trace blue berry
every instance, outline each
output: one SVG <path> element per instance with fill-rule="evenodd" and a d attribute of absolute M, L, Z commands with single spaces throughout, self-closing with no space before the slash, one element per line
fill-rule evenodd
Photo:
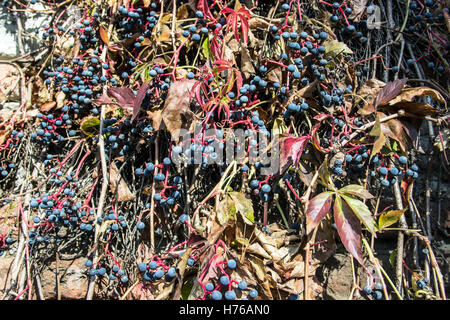
<path fill-rule="evenodd" d="M 227 264 L 228 268 L 233 269 L 235 269 L 237 264 L 236 265 L 236 261 L 233 259 L 229 259 L 231 260 L 228 260 Z"/>
<path fill-rule="evenodd" d="M 138 230 L 141 230 L 145 228 L 145 226 L 144 222 L 138 222 L 136 226 Z"/>
<path fill-rule="evenodd" d="M 240 281 L 238 284 L 238 288 L 241 290 L 245 290 L 247 287 L 247 283 L 244 281 Z"/>
<path fill-rule="evenodd" d="M 221 276 L 220 281 L 221 284 L 225 286 L 229 284 L 230 280 L 229 281 L 229 277 L 225 276 Z"/>
<path fill-rule="evenodd" d="M 225 299 L 228 300 L 234 300 L 236 297 L 236 293 L 234 291 L 230 290 L 231 291 L 226 291 L 225 294 Z"/>
<path fill-rule="evenodd" d="M 172 267 L 167 271 L 167 275 L 172 278 L 176 276 L 176 269 L 173 267 Z"/>
<path fill-rule="evenodd" d="M 256 298 L 258 295 L 258 291 L 254 289 L 252 289 L 251 291 L 250 289 L 249 296 L 251 298 Z"/>
<path fill-rule="evenodd" d="M 424 281 L 420 280 L 418 280 L 417 283 L 417 287 L 420 289 L 424 289 L 426 287 L 426 283 Z"/>
<path fill-rule="evenodd" d="M 271 189 L 270 185 L 266 184 L 265 184 L 261 187 L 261 191 L 265 193 L 269 193 L 271 190 Z"/>
<path fill-rule="evenodd" d="M 211 293 L 211 298 L 214 300 L 221 300 L 222 298 L 222 296 L 221 292 L 220 292 L 216 290 Z"/>
<path fill-rule="evenodd" d="M 382 292 L 380 291 L 375 291 L 372 293 L 372 297 L 377 300 L 381 300 L 383 296 Z"/>
<path fill-rule="evenodd" d="M 139 263 L 138 268 L 140 272 L 144 272 L 147 270 L 147 266 L 146 263 L 142 262 L 143 263 Z"/>
<path fill-rule="evenodd" d="M 394 167 L 390 169 L 390 174 L 394 175 L 395 176 L 399 174 L 399 172 L 398 168 Z"/>

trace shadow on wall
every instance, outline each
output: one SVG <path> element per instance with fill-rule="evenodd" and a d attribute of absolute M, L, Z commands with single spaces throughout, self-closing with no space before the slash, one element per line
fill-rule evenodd
<path fill-rule="evenodd" d="M 12 12 L 7 8 L 12 6 L 12 1 L 2 1 L 0 8 L 0 58 L 9 58 L 21 55 L 20 54 L 18 44 L 18 30 L 17 19 L 20 19 L 23 27 L 23 32 L 30 35 L 24 35 L 22 36 L 25 53 L 30 51 L 37 50 L 40 45 L 39 39 L 42 34 L 42 30 L 36 35 L 35 30 L 41 28 L 50 21 L 51 16 L 47 14 L 35 13 Z M 37 3 L 30 6 L 38 11 L 46 8 L 41 4 Z"/>

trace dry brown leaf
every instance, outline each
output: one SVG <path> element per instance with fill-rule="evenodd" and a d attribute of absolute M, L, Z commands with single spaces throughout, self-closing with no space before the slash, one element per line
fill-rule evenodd
<path fill-rule="evenodd" d="M 267 77 L 269 81 L 274 82 L 276 82 L 281 83 L 282 75 L 281 67 L 277 67 L 273 69 L 272 69 L 267 73 Z"/>
<path fill-rule="evenodd" d="M 251 29 L 255 29 L 257 28 L 264 29 L 268 29 L 272 24 L 264 19 L 260 17 L 251 17 L 248 21 L 250 30 Z"/>
<path fill-rule="evenodd" d="M 248 260 L 250 263 L 254 272 L 253 273 L 255 274 L 259 281 L 263 282 L 265 280 L 266 270 L 264 265 L 263 260 L 260 259 L 254 256 L 248 256 Z"/>
<path fill-rule="evenodd" d="M 189 17 L 188 6 L 187 4 L 182 4 L 178 9 L 176 14 L 176 18 L 177 20 L 186 19 Z"/>
<path fill-rule="evenodd" d="M 374 100 L 376 97 L 378 93 L 386 84 L 383 82 L 379 80 L 375 79 L 371 79 L 367 81 L 366 81 L 364 85 L 358 90 L 357 95 L 361 97 L 365 100 L 367 104 L 373 104 Z M 356 104 L 362 100 L 357 97 L 355 100 Z"/>
<path fill-rule="evenodd" d="M 412 102 L 414 98 L 419 97 L 424 97 L 429 96 L 434 99 L 439 101 L 445 103 L 445 100 L 439 92 L 435 90 L 428 87 L 415 87 L 413 88 L 409 88 L 403 89 L 401 93 L 395 98 L 391 100 L 387 103 L 388 105 L 392 106 L 398 103 L 403 103 Z"/>
<path fill-rule="evenodd" d="M 64 106 L 64 102 L 66 97 L 65 93 L 61 91 L 60 91 L 55 95 L 56 101 L 56 108 L 59 109 L 63 107 Z"/>
<path fill-rule="evenodd" d="M 391 107 L 398 110 L 402 109 L 406 111 L 413 114 L 423 116 L 439 114 L 440 110 L 435 108 L 429 104 L 424 102 L 406 102 L 404 103 L 397 103 Z"/>
<path fill-rule="evenodd" d="M 10 95 L 9 98 L 15 99 L 19 97 L 18 85 L 18 71 L 14 66 L 6 64 L 0 64 L 0 101 L 5 100 L 7 92 Z"/>
<path fill-rule="evenodd" d="M 108 31 L 106 30 L 102 27 L 101 26 L 99 30 L 100 36 L 100 37 L 104 43 L 108 46 L 109 46 L 109 38 Z"/>
<path fill-rule="evenodd" d="M 259 243 L 254 243 L 247 248 L 246 247 L 246 252 L 258 255 L 266 259 L 271 259 L 271 257 L 262 247 Z"/>
<path fill-rule="evenodd" d="M 74 58 L 78 56 L 81 44 L 79 41 L 78 43 L 76 43 L 73 47 L 71 51 L 71 55 L 73 59 Z"/>
<path fill-rule="evenodd" d="M 0 130 L 0 145 L 1 145 L 7 140 L 10 135 L 12 131 L 11 129 L 3 129 L 5 130 Z"/>
<path fill-rule="evenodd" d="M 241 48 L 241 70 L 247 78 L 251 76 L 250 75 L 255 73 L 255 71 L 254 67 L 252 63 L 252 60 L 249 53 L 248 48 L 242 45 Z"/>
<path fill-rule="evenodd" d="M 445 16 L 445 21 L 447 28 L 447 29 L 450 34 L 450 16 L 448 12 L 444 10 L 443 9 L 444 18 Z"/>
<path fill-rule="evenodd" d="M 407 78 L 402 78 L 404 79 L 398 79 L 393 81 L 386 84 L 386 86 L 381 89 L 378 93 L 373 106 L 378 107 L 387 104 L 401 93 L 404 86 L 408 80 Z"/>
<path fill-rule="evenodd" d="M 153 126 L 156 130 L 162 129 L 163 122 L 167 129 L 171 134 L 173 139 L 177 141 L 180 133 L 180 129 L 190 124 L 189 120 L 192 118 L 189 112 L 189 106 L 193 95 L 190 94 L 196 80 L 189 80 L 186 79 L 174 82 L 169 88 L 164 107 L 160 112 L 155 112 L 152 114 Z"/>
<path fill-rule="evenodd" d="M 54 107 L 56 106 L 56 102 L 54 101 L 51 101 L 47 102 L 41 105 L 40 110 L 40 111 L 44 112 L 48 112 L 49 111 Z"/>
<path fill-rule="evenodd" d="M 115 196 L 116 193 L 117 183 L 119 179 L 120 179 L 117 191 L 117 201 L 120 202 L 124 202 L 129 201 L 135 199 L 135 197 L 131 192 L 128 187 L 126 183 L 121 176 L 118 171 L 117 167 L 114 162 L 110 165 L 109 172 L 109 179 L 110 183 L 111 191 Z"/>
<path fill-rule="evenodd" d="M 349 0 L 348 3 L 351 8 L 352 8 L 352 12 L 349 16 L 348 18 L 356 22 L 359 22 L 365 12 L 366 6 L 368 0 Z"/>

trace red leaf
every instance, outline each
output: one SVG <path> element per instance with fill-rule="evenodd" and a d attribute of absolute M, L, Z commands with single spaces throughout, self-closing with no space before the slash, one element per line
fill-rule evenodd
<path fill-rule="evenodd" d="M 241 23 L 241 26 L 244 43 L 247 44 L 248 42 L 248 37 L 249 25 L 248 21 L 245 16 L 241 15 L 239 15 Z M 240 9 L 239 11 L 241 11 Z"/>
<path fill-rule="evenodd" d="M 280 143 L 281 147 L 280 158 L 280 164 L 282 173 L 287 167 L 292 165 L 296 166 L 302 154 L 304 147 L 309 140 L 311 136 L 302 136 L 297 138 L 290 136 L 291 137 L 286 137 L 282 139 Z"/>
<path fill-rule="evenodd" d="M 246 8 L 245 7 L 241 7 L 238 11 L 237 13 L 241 14 L 239 15 L 243 15 L 248 19 L 252 18 L 251 17 L 250 11 Z"/>
<path fill-rule="evenodd" d="M 114 103 L 112 99 L 107 96 L 102 96 L 92 101 L 92 103 L 93 103 L 99 106 L 103 104 L 110 104 Z"/>
<path fill-rule="evenodd" d="M 210 20 L 214 20 L 213 16 L 210 10 L 209 6 L 207 2 L 207 0 L 200 0 L 197 5 L 197 8 L 204 13 L 207 18 L 210 18 Z"/>
<path fill-rule="evenodd" d="M 236 14 L 232 14 L 232 25 L 234 34 L 237 41 L 239 42 L 240 38 L 239 40 L 238 25 L 238 15 Z"/>
<path fill-rule="evenodd" d="M 135 97 L 132 90 L 126 87 L 118 87 L 116 88 L 109 88 L 107 92 L 109 96 L 111 96 L 117 100 L 118 104 L 122 106 L 123 107 L 129 107 L 133 108 L 134 104 Z"/>
<path fill-rule="evenodd" d="M 236 81 L 237 91 L 239 92 L 240 89 L 243 85 L 243 78 L 241 72 L 236 69 L 235 68 Z"/>
<path fill-rule="evenodd" d="M 307 229 L 306 231 L 308 235 L 319 223 L 331 209 L 332 200 L 333 196 L 333 192 L 324 192 L 311 199 L 308 204 L 306 212 L 307 218 Z"/>
<path fill-rule="evenodd" d="M 145 96 L 148 88 L 148 81 L 141 86 L 137 95 L 134 101 L 133 112 L 133 114 L 131 120 L 132 121 L 135 119 L 139 112 L 140 108 L 140 107 Z"/>
<path fill-rule="evenodd" d="M 225 13 L 234 13 L 235 11 L 233 9 L 229 8 L 225 8 L 223 9 L 222 9 L 220 13 L 222 14 Z"/>
<path fill-rule="evenodd" d="M 361 245 L 361 224 L 358 218 L 354 214 L 352 210 L 344 200 L 343 202 L 339 196 L 337 196 L 334 205 L 334 219 L 336 224 L 337 230 L 343 244 L 349 253 L 350 253 L 357 259 L 360 264 L 363 264 L 362 260 Z"/>
<path fill-rule="evenodd" d="M 378 94 L 375 100 L 374 106 L 376 107 L 385 104 L 394 98 L 401 93 L 402 90 L 408 79 L 404 78 L 405 79 L 400 79 L 390 82 L 378 92 Z"/>

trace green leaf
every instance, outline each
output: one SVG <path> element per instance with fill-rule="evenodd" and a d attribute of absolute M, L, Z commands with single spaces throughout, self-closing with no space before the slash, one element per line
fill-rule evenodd
<path fill-rule="evenodd" d="M 273 136 L 280 135 L 281 135 L 287 132 L 287 128 L 285 124 L 284 119 L 281 117 L 279 117 L 274 120 L 274 122 L 272 132 Z"/>
<path fill-rule="evenodd" d="M 88 138 L 98 134 L 99 130 L 100 122 L 99 118 L 91 118 L 82 122 L 81 127 L 82 132 L 88 137 Z"/>
<path fill-rule="evenodd" d="M 229 195 L 226 195 L 224 199 L 220 202 L 217 213 L 217 217 L 220 223 L 222 224 L 226 224 L 230 217 L 236 217 L 236 208 L 235 204 Z"/>
<path fill-rule="evenodd" d="M 392 210 L 385 212 L 381 214 L 378 220 L 378 226 L 380 230 L 392 225 L 396 223 L 405 212 L 406 212 L 407 208 L 406 208 L 402 210 Z"/>
<path fill-rule="evenodd" d="M 325 159 L 319 169 L 319 178 L 320 176 L 319 182 L 326 187 L 331 190 L 335 190 L 336 189 L 331 177 L 330 170 L 329 172 L 327 160 Z"/>
<path fill-rule="evenodd" d="M 386 138 L 387 142 L 383 145 L 380 151 L 383 155 L 388 156 L 392 156 L 395 152 L 392 148 L 390 144 L 390 139 Z"/>
<path fill-rule="evenodd" d="M 336 225 L 337 230 L 343 244 L 349 253 L 350 253 L 357 259 L 360 264 L 363 264 L 362 258 L 361 233 L 361 224 L 359 220 L 352 211 L 352 210 L 346 203 L 342 201 L 340 196 L 337 196 L 334 203 L 334 218 Z"/>
<path fill-rule="evenodd" d="M 326 57 L 332 58 L 336 56 L 341 53 L 348 54 L 353 54 L 353 52 L 345 43 L 334 39 L 331 39 L 326 41 L 322 44 L 325 46 L 325 53 Z"/>
<path fill-rule="evenodd" d="M 376 238 L 376 233 L 377 227 L 375 222 L 370 211 L 366 205 L 361 201 L 351 196 L 345 195 L 341 195 L 342 197 L 346 202 L 352 210 L 354 213 L 367 228 Z"/>
<path fill-rule="evenodd" d="M 183 283 L 183 285 L 181 289 L 181 296 L 182 300 L 188 300 L 188 298 L 192 290 L 193 284 L 192 277 L 188 279 Z"/>
<path fill-rule="evenodd" d="M 392 140 L 391 147 L 391 148 L 394 152 L 398 152 L 398 144 L 396 140 Z"/>
<path fill-rule="evenodd" d="M 389 260 L 389 261 L 392 267 L 395 268 L 396 266 L 397 249 L 395 249 L 390 253 Z"/>
<path fill-rule="evenodd" d="M 365 188 L 359 185 L 351 184 L 353 185 L 348 185 L 342 188 L 338 191 L 341 194 L 345 194 L 359 197 L 365 199 L 369 199 L 373 198 L 373 195 L 368 192 Z"/>
<path fill-rule="evenodd" d="M 202 44 L 202 52 L 206 59 L 207 59 L 212 56 L 212 52 L 210 44 L 210 41 L 208 37 L 205 37 L 205 39 Z"/>
<path fill-rule="evenodd" d="M 229 195 L 234 202 L 235 207 L 236 211 L 242 215 L 244 219 L 244 221 L 248 223 L 249 222 L 253 224 L 254 222 L 254 213 L 253 204 L 251 200 L 252 199 L 247 198 L 245 194 L 241 192 L 230 192 Z"/>

